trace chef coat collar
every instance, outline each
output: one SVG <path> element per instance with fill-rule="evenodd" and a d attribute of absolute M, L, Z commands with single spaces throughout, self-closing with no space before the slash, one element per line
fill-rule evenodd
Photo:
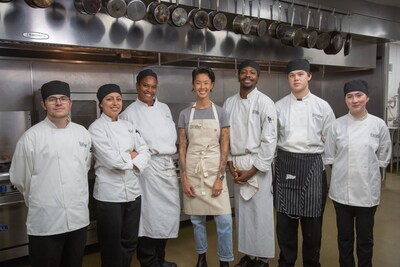
<path fill-rule="evenodd" d="M 348 115 L 351 120 L 356 121 L 356 120 L 353 115 L 349 112 L 348 111 Z M 368 112 L 367 110 L 367 114 L 366 112 L 365 116 L 362 117 L 361 120 L 358 121 L 363 121 L 367 118 L 369 113 Z"/>
<path fill-rule="evenodd" d="M 248 95 L 247 93 L 247 98 L 245 99 L 250 99 L 256 96 L 258 92 L 258 90 L 256 86 Z"/>
<path fill-rule="evenodd" d="M 112 122 L 112 118 L 107 115 L 103 112 L 103 114 L 102 112 L 100 117 L 104 119 L 108 122 Z"/>
<path fill-rule="evenodd" d="M 290 93 L 291 97 L 294 101 L 305 101 L 309 99 L 312 95 L 311 91 L 309 89 L 309 92 L 301 99 L 297 99 L 292 92 Z"/>
<path fill-rule="evenodd" d="M 48 117 L 47 115 L 45 119 L 45 120 L 49 125 L 51 127 L 57 129 L 64 129 L 69 127 L 70 123 L 70 118 L 67 118 L 68 123 L 67 124 L 65 128 L 58 128 Z"/>
<path fill-rule="evenodd" d="M 141 105 L 148 107 L 149 107 L 148 104 L 142 101 L 138 98 L 137 98 L 136 102 L 137 102 Z M 157 96 L 154 100 L 153 107 L 157 105 L 158 101 Z"/>

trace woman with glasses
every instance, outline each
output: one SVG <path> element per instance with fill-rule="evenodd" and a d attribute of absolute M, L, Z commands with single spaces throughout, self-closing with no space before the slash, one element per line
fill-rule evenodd
<path fill-rule="evenodd" d="M 146 168 L 150 157 L 147 146 L 138 132 L 130 122 L 117 119 L 122 109 L 122 96 L 119 85 L 113 84 L 105 84 L 98 89 L 97 96 L 102 113 L 100 117 L 90 125 L 89 130 L 92 139 L 96 178 L 93 193 L 96 203 L 97 230 L 101 257 L 102 267 L 129 267 L 137 244 L 141 206 L 140 188 L 138 178 L 139 174 Z"/>
<path fill-rule="evenodd" d="M 212 102 L 210 97 L 215 81 L 215 73 L 208 67 L 198 67 L 192 71 L 192 84 L 196 97 L 196 103 L 180 112 L 178 125 L 179 145 L 179 160 L 181 180 L 184 196 L 184 212 L 189 215 L 194 228 L 194 235 L 198 257 L 197 267 L 206 267 L 207 236 L 206 231 L 206 215 L 213 215 L 217 226 L 218 242 L 218 254 L 221 267 L 229 266 L 229 262 L 233 260 L 232 235 L 232 221 L 229 195 L 225 175 L 229 142 L 229 119 L 225 110 Z"/>

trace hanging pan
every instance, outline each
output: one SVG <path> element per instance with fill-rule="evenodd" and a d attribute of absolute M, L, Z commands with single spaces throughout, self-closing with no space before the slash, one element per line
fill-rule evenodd
<path fill-rule="evenodd" d="M 276 34 L 277 32 L 276 30 L 279 24 L 280 25 L 282 23 L 281 20 L 281 12 L 282 6 L 280 2 L 278 0 L 276 4 L 278 8 L 278 20 L 273 22 L 269 24 L 267 31 L 268 36 L 269 36 L 276 39 L 278 38 Z M 273 15 L 273 10 L 274 4 L 272 7 L 272 12 L 271 12 Z"/>
<path fill-rule="evenodd" d="M 139 21 L 145 18 L 146 16 L 146 5 L 140 0 L 126 0 L 127 8 L 126 13 L 126 17 L 132 20 L 133 21 Z"/>
<path fill-rule="evenodd" d="M 348 17 L 348 21 L 349 27 L 348 32 L 345 37 L 344 44 L 344 56 L 345 56 L 349 55 L 352 45 L 352 35 L 350 33 L 350 23 L 351 25 L 350 18 L 351 18 L 349 14 Z"/>
<path fill-rule="evenodd" d="M 25 1 L 30 7 L 37 8 L 46 8 L 50 7 L 53 1 L 51 0 L 25 0 Z"/>
<path fill-rule="evenodd" d="M 261 37 L 265 35 L 267 30 L 267 22 L 263 19 L 260 18 L 261 10 L 261 0 L 258 0 L 258 13 L 257 18 L 252 18 L 250 22 L 250 32 L 251 34 L 256 36 Z M 252 7 L 250 7 L 250 10 L 252 10 Z"/>
<path fill-rule="evenodd" d="M 74 0 L 74 5 L 77 11 L 83 14 L 92 15 L 93 15 L 100 11 L 102 4 L 101 0 Z"/>
<path fill-rule="evenodd" d="M 251 29 L 250 24 L 250 18 L 244 15 L 245 11 L 245 0 L 243 0 L 242 5 L 242 14 L 235 17 L 233 21 L 233 31 L 238 34 L 249 34 Z"/>
<path fill-rule="evenodd" d="M 317 31 L 314 30 L 309 28 L 309 26 L 311 11 L 309 7 L 307 7 L 307 17 L 306 26 L 305 28 L 301 28 L 301 39 L 300 46 L 307 48 L 311 48 L 315 46 L 316 43 L 318 38 L 318 34 Z"/>
<path fill-rule="evenodd" d="M 110 16 L 115 18 L 119 18 L 125 15 L 126 14 L 127 6 L 125 0 L 103 0 L 103 8 L 104 6 L 107 12 Z"/>
<path fill-rule="evenodd" d="M 330 34 L 327 32 L 321 30 L 323 15 L 319 8 L 318 10 L 318 15 L 319 19 L 318 28 L 318 35 L 316 43 L 314 46 L 314 48 L 321 50 L 326 49 L 324 48 L 328 47 L 330 40 Z"/>
<path fill-rule="evenodd" d="M 179 0 L 176 0 L 176 4 L 172 5 L 168 7 L 170 13 L 170 17 L 168 23 L 171 25 L 178 27 L 180 27 L 186 24 L 188 20 L 188 15 L 186 10 L 180 6 L 179 5 Z"/>
<path fill-rule="evenodd" d="M 291 23 L 290 25 L 284 24 L 279 24 L 276 29 L 277 33 L 276 34 L 278 39 L 280 39 L 282 44 L 284 44 L 290 46 L 296 47 L 300 45 L 302 36 L 302 32 L 300 28 L 293 26 L 296 8 L 292 2 L 292 7 L 291 5 L 292 11 Z"/>
<path fill-rule="evenodd" d="M 227 18 L 225 14 L 219 11 L 219 6 L 220 0 L 217 0 L 216 5 L 216 10 L 209 13 L 209 18 L 208 29 L 210 29 L 212 31 L 220 31 L 225 29 L 227 25 Z M 211 4 L 211 0 L 210 1 L 210 6 Z"/>
<path fill-rule="evenodd" d="M 335 24 L 335 28 L 330 34 L 330 39 L 328 47 L 325 48 L 324 51 L 326 54 L 331 55 L 335 55 L 339 53 L 343 47 L 344 41 L 340 31 L 337 30 L 337 17 L 338 16 L 334 15 L 334 10 L 332 14 L 334 16 Z"/>
<path fill-rule="evenodd" d="M 149 4 L 147 8 L 147 19 L 153 24 L 163 24 L 167 22 L 169 20 L 170 14 L 168 7 L 163 3 L 159 0 L 158 1 L 154 1 Z"/>
<path fill-rule="evenodd" d="M 209 23 L 209 17 L 208 13 L 204 10 L 201 9 L 201 0 L 199 0 L 199 7 L 197 8 L 192 9 L 189 13 L 189 22 L 193 29 L 202 29 L 206 28 Z"/>

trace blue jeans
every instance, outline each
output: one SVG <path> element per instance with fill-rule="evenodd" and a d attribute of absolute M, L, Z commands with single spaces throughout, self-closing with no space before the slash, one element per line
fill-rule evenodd
<path fill-rule="evenodd" d="M 218 255 L 220 261 L 225 261 L 229 262 L 234 260 L 233 254 L 232 233 L 232 217 L 230 213 L 226 215 L 214 215 L 214 221 L 216 222 L 218 239 Z M 206 221 L 206 216 L 191 216 L 190 218 L 194 228 L 194 236 L 196 244 L 196 250 L 198 254 L 206 253 L 207 249 L 207 244 Z"/>

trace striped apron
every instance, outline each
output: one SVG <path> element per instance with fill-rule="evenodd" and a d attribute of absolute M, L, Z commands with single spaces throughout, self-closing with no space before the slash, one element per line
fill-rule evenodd
<path fill-rule="evenodd" d="M 284 213 L 290 216 L 301 217 L 318 217 L 322 216 L 324 206 L 327 192 L 327 187 L 326 176 L 324 175 L 322 158 L 321 154 L 312 154 L 294 153 L 278 150 L 276 161 L 276 166 L 274 184 L 274 200 L 275 206 L 278 212 Z"/>

